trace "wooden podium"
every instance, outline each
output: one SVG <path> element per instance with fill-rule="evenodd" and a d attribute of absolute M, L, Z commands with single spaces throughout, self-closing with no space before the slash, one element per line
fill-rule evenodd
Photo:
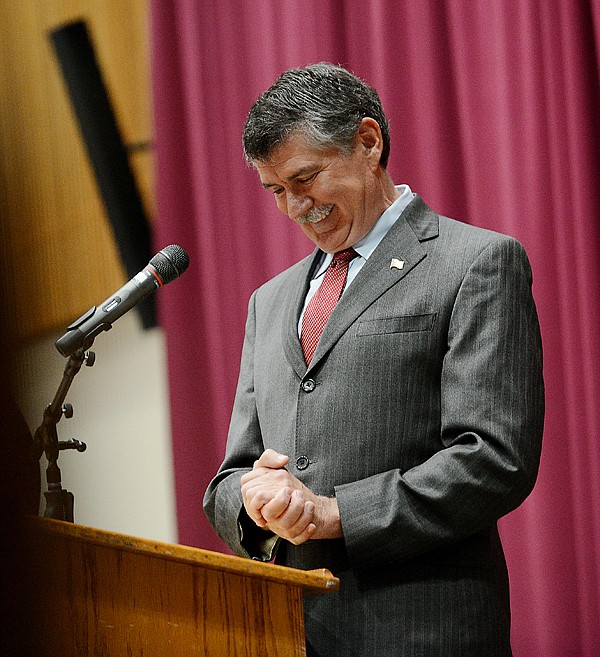
<path fill-rule="evenodd" d="M 184 657 L 200 655 L 211 657 L 276 657 L 305 655 L 303 593 L 321 594 L 338 589 L 339 582 L 328 570 L 302 571 L 184 546 L 156 542 L 44 518 L 30 518 L 26 530 L 26 554 L 29 586 L 32 595 L 28 609 L 33 618 L 29 633 L 33 653 L 40 656 L 83 657 Z"/>

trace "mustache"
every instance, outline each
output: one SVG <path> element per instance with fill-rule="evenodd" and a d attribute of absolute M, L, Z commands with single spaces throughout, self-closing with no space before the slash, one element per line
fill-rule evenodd
<path fill-rule="evenodd" d="M 298 223 L 304 224 L 309 223 L 315 223 L 321 220 L 327 216 L 331 211 L 333 207 L 333 204 L 329 204 L 327 205 L 313 208 L 303 216 L 297 219 Z"/>

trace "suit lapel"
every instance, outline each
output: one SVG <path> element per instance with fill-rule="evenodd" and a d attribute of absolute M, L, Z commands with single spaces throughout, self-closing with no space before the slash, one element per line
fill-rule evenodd
<path fill-rule="evenodd" d="M 437 237 L 439 226 L 438 217 L 424 202 L 420 197 L 416 196 L 367 261 L 335 308 L 324 330 L 311 363 L 307 370 L 298 334 L 298 320 L 313 273 L 320 259 L 321 250 L 317 249 L 301 264 L 291 285 L 291 289 L 283 314 L 282 336 L 284 351 L 288 360 L 298 376 L 302 378 L 316 366 L 353 322 L 378 298 L 388 289 L 402 279 L 425 258 L 426 252 L 420 242 Z M 393 257 L 403 263 L 401 269 L 389 266 Z"/>
<path fill-rule="evenodd" d="M 344 333 L 369 306 L 387 290 L 403 278 L 426 257 L 426 251 L 420 242 L 437 237 L 439 228 L 437 215 L 417 196 L 411 203 L 372 254 L 336 306 L 324 330 L 308 370 L 312 370 L 328 352 Z M 403 263 L 401 269 L 390 266 L 392 257 Z M 300 347 L 300 354 L 303 366 L 301 377 L 307 372 Z M 296 343 L 299 344 L 296 330 Z M 298 315 L 296 315 L 296 329 Z"/>

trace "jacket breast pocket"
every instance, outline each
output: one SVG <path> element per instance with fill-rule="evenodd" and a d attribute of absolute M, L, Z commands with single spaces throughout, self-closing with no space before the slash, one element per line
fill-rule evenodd
<path fill-rule="evenodd" d="M 437 313 L 431 313 L 427 314 L 408 315 L 360 321 L 357 326 L 356 335 L 361 336 L 413 332 L 431 331 L 435 324 Z"/>

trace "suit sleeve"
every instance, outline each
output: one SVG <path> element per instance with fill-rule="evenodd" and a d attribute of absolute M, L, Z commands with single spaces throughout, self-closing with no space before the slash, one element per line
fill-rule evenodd
<path fill-rule="evenodd" d="M 219 536 L 237 555 L 267 561 L 272 559 L 276 551 L 279 540 L 274 534 L 258 528 L 245 512 L 242 499 L 240 479 L 242 475 L 250 470 L 253 462 L 259 458 L 264 449 L 254 398 L 253 359 L 255 331 L 255 293 L 250 300 L 238 382 L 230 426 L 230 431 L 225 458 L 217 474 L 209 485 L 204 497 L 204 511 Z M 235 428 L 235 441 L 231 438 Z"/>
<path fill-rule="evenodd" d="M 346 545 L 351 562 L 357 565 L 406 559 L 458 540 L 492 525 L 501 517 L 519 505 L 533 488 L 539 463 L 544 410 L 541 341 L 537 317 L 531 291 L 531 273 L 525 250 L 513 238 L 501 238 L 485 247 L 474 260 L 463 278 L 452 307 L 440 377 L 440 450 L 423 463 L 405 471 L 391 470 L 336 487 L 335 492 L 339 507 Z"/>

